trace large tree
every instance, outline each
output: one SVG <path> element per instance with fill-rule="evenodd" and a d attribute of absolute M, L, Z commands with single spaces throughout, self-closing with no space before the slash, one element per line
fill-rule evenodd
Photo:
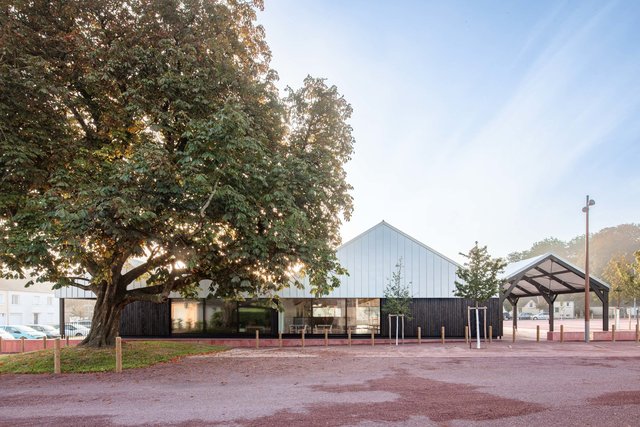
<path fill-rule="evenodd" d="M 135 301 L 163 302 L 173 290 L 187 294 L 208 279 L 217 297 L 238 298 L 272 295 L 292 280 L 292 271 L 302 268 L 316 293 L 325 292 L 338 283 L 332 272 L 343 273 L 335 256 L 341 218 L 348 219 L 353 205 L 343 166 L 352 153 L 353 140 L 348 120 L 352 109 L 337 91 L 322 80 L 308 77 L 300 90 L 290 89 L 282 99 L 275 86 L 276 74 L 269 66 L 270 53 L 261 27 L 254 24 L 260 1 L 229 0 L 27 1 L 2 2 L 0 21 L 0 274 L 90 290 L 97 296 L 91 332 L 82 344 L 90 346 L 113 345 L 123 307 Z"/>

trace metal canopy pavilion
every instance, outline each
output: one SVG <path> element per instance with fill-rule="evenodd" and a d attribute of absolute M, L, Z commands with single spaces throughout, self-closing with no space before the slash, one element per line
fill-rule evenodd
<path fill-rule="evenodd" d="M 549 305 L 549 330 L 554 332 L 554 315 L 553 304 L 559 294 L 585 293 L 585 274 L 583 270 L 550 253 L 508 264 L 505 269 L 504 280 L 500 293 L 500 300 L 501 306 L 505 299 L 513 305 L 513 318 L 514 326 L 517 327 L 517 303 L 520 298 L 542 296 Z M 608 311 L 609 285 L 597 278 L 590 276 L 590 291 L 596 294 L 603 306 L 603 331 L 608 331 Z"/>

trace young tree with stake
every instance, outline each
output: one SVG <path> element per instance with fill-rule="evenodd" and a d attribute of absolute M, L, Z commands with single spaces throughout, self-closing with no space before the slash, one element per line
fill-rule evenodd
<path fill-rule="evenodd" d="M 474 300 L 476 309 L 475 312 L 477 343 L 477 348 L 480 349 L 479 317 L 478 308 L 480 303 L 484 302 L 497 295 L 501 282 L 498 276 L 503 270 L 507 263 L 500 258 L 493 259 L 489 254 L 486 246 L 479 247 L 476 240 L 474 247 L 470 249 L 468 254 L 459 253 L 467 259 L 463 266 L 457 269 L 457 276 L 461 281 L 455 280 L 456 289 L 454 292 L 454 296 Z"/>
<path fill-rule="evenodd" d="M 412 297 L 410 291 L 409 284 L 405 284 L 402 280 L 402 273 L 403 263 L 401 257 L 395 267 L 397 269 L 392 273 L 392 277 L 388 281 L 384 291 L 385 304 L 382 309 L 382 313 L 388 316 L 394 315 L 398 316 L 402 316 L 408 320 L 411 320 L 411 303 Z M 397 330 L 399 317 L 396 317 L 396 346 L 398 335 Z"/>

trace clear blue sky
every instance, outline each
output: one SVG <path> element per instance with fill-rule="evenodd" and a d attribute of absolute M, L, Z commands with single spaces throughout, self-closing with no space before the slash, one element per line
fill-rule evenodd
<path fill-rule="evenodd" d="M 567 239 L 584 232 L 583 200 L 588 193 L 597 201 L 591 216 L 592 231 L 626 222 L 640 222 L 640 2 L 568 1 L 344 1 L 268 0 L 258 19 L 264 26 L 273 55 L 272 66 L 279 73 L 281 86 L 299 87 L 307 74 L 325 78 L 339 89 L 355 110 L 351 122 L 356 140 L 354 159 L 347 165 L 348 178 L 354 189 L 355 210 L 351 221 L 342 226 L 343 239 L 350 239 L 383 219 L 456 260 L 478 240 L 496 256 L 527 248 L 535 241 L 551 236 Z"/>

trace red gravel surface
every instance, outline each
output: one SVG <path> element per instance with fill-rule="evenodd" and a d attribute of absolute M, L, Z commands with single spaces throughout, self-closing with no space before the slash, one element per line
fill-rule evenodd
<path fill-rule="evenodd" d="M 130 425 L 321 426 L 436 426 L 496 425 L 501 426 L 557 425 L 636 426 L 640 423 L 640 347 L 634 343 L 518 343 L 496 342 L 488 348 L 472 351 L 462 344 L 443 346 L 439 344 L 394 346 L 266 349 L 236 349 L 221 354 L 191 357 L 176 363 L 159 365 L 151 368 L 126 371 L 122 374 L 0 375 L 0 426 Z"/>

